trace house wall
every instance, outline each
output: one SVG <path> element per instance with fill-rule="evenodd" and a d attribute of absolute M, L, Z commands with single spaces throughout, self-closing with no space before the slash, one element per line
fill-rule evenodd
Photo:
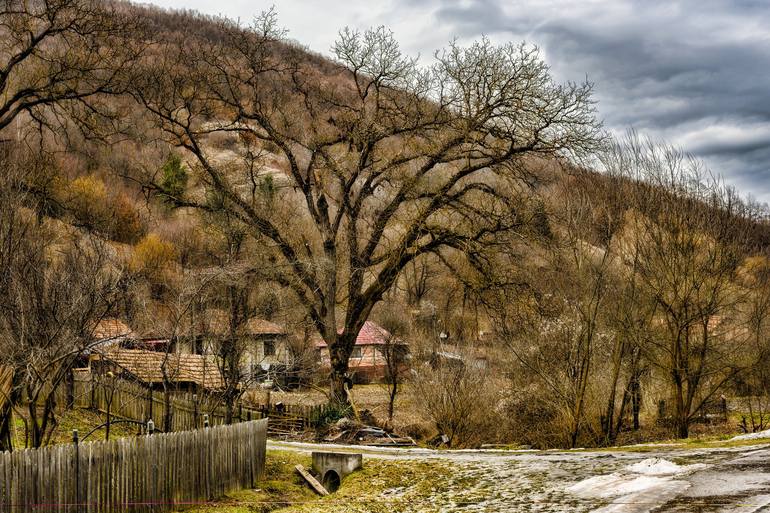
<path fill-rule="evenodd" d="M 353 377 L 354 383 L 368 383 L 382 380 L 386 377 L 387 361 L 384 356 L 382 349 L 379 345 L 356 345 L 354 349 L 355 355 L 355 348 L 360 348 L 361 352 L 360 357 L 351 356 L 349 360 L 349 371 Z M 320 349 L 320 359 L 322 366 L 329 367 L 330 361 L 328 348 L 324 347 Z"/>
<path fill-rule="evenodd" d="M 266 336 L 264 337 L 252 337 L 247 341 L 245 350 L 241 362 L 242 372 L 246 375 L 250 375 L 252 369 L 259 368 L 262 364 L 279 365 L 286 365 L 290 364 L 290 356 L 286 337 L 282 336 Z M 265 342 L 272 341 L 276 352 L 272 355 L 265 355 Z"/>

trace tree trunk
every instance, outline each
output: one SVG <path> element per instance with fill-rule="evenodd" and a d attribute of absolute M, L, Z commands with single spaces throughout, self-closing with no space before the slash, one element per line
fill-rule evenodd
<path fill-rule="evenodd" d="M 684 391 L 681 382 L 677 382 L 676 386 L 674 421 L 677 437 L 681 439 L 688 438 L 689 432 L 689 415 L 685 408 L 683 395 Z"/>
<path fill-rule="evenodd" d="M 633 430 L 637 432 L 640 428 L 640 423 L 639 416 L 640 418 L 641 398 L 641 391 L 639 379 L 639 375 L 634 375 L 631 385 L 632 417 L 633 415 Z"/>
<path fill-rule="evenodd" d="M 390 388 L 389 400 L 388 409 L 388 421 L 392 424 L 394 413 L 394 407 L 395 399 L 397 395 L 398 391 L 398 384 L 394 377 L 394 379 Z"/>
<path fill-rule="evenodd" d="M 164 387 L 164 418 L 163 420 L 164 432 L 172 432 L 172 420 L 173 422 L 172 412 L 171 393 L 168 387 Z"/>
<path fill-rule="evenodd" d="M 347 374 L 349 355 L 351 351 L 347 351 L 342 339 L 338 338 L 335 345 L 329 344 L 330 360 L 331 367 L 330 372 L 330 395 L 329 400 L 330 404 L 347 407 L 350 403 L 348 396 L 345 390 L 346 381 L 349 379 Z"/>
<path fill-rule="evenodd" d="M 0 410 L 0 452 L 9 451 L 13 450 L 10 427 L 12 420 L 12 409 L 10 401 L 6 401 Z"/>

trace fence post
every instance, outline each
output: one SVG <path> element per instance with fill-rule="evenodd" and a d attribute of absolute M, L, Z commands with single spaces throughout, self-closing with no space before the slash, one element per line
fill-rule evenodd
<path fill-rule="evenodd" d="M 75 470 L 75 509 L 76 513 L 80 513 L 80 499 L 79 476 L 79 437 L 77 429 L 73 429 L 72 435 L 72 439 L 74 444 Z"/>
<path fill-rule="evenodd" d="M 153 420 L 151 419 L 150 418 L 147 422 L 147 434 L 149 435 L 153 435 L 155 426 Z"/>
<path fill-rule="evenodd" d="M 146 417 L 149 421 L 153 416 L 153 392 L 152 387 L 148 388 L 148 402 L 147 415 Z"/>
<path fill-rule="evenodd" d="M 209 416 L 208 414 L 204 414 L 203 419 L 204 424 L 204 428 L 208 428 L 209 426 Z"/>
<path fill-rule="evenodd" d="M 199 426 L 198 421 L 198 415 L 199 417 L 197 394 L 193 394 L 192 396 L 193 406 L 193 429 L 198 429 Z"/>

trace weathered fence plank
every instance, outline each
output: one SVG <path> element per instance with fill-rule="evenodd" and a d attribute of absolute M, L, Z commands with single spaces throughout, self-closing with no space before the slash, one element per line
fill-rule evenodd
<path fill-rule="evenodd" d="M 21 513 L 32 511 L 53 511 L 87 513 L 116 512 L 170 512 L 177 504 L 208 500 L 237 489 L 252 488 L 264 472 L 267 429 L 267 418 L 254 421 L 183 432 L 151 435 L 100 442 L 70 444 L 0 453 L 0 512 Z"/>

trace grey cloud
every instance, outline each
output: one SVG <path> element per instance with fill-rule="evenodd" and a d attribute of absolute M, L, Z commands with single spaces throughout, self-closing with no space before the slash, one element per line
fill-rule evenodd
<path fill-rule="evenodd" d="M 454 32 L 465 37 L 496 33 L 514 39 L 524 38 L 542 47 L 558 79 L 580 80 L 587 75 L 595 84 L 600 111 L 609 127 L 618 130 L 632 126 L 656 136 L 663 135 L 687 142 L 686 148 L 706 160 L 713 170 L 765 200 L 770 200 L 770 131 L 765 131 L 770 124 L 770 3 L 759 1 L 708 1 L 654 2 L 640 0 L 616 3 L 585 3 L 576 10 L 571 2 L 540 4 L 534 0 L 521 2 L 508 10 L 509 3 L 499 0 L 468 2 L 437 0 L 435 12 L 437 23 L 450 25 Z M 736 127 L 765 127 L 760 135 L 730 133 Z M 707 127 L 709 137 L 699 137 Z M 719 137 L 720 127 L 724 128 L 724 139 Z"/>
<path fill-rule="evenodd" d="M 307 0 L 282 0 L 276 3 L 281 21 L 291 30 L 289 34 L 317 51 L 327 52 L 339 28 L 346 25 L 362 28 L 382 24 L 389 24 L 407 51 L 430 58 L 437 44 L 456 37 L 468 41 L 485 34 L 496 40 L 527 41 L 541 46 L 557 80 L 594 81 L 599 111 L 609 129 L 622 134 L 629 126 L 657 138 L 665 138 L 704 158 L 714 172 L 724 174 L 728 181 L 766 201 L 770 201 L 770 2 L 763 0 L 375 0 L 364 3 L 343 4 Z M 213 5 L 202 0 L 151 0 L 162 5 L 180 7 L 189 6 L 248 20 L 255 11 L 269 7 L 273 0 L 227 0 Z"/>

